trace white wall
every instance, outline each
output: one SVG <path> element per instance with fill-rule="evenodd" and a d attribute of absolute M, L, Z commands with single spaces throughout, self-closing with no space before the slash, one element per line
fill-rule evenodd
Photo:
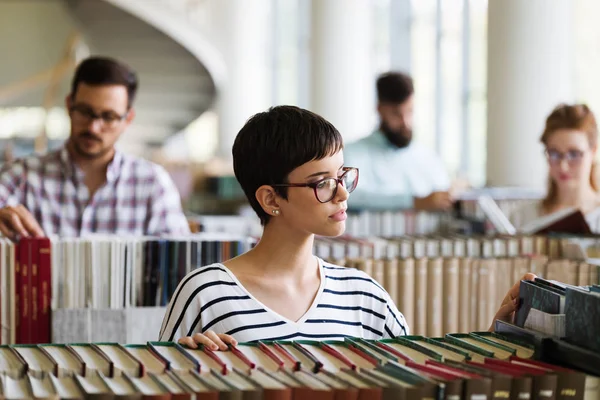
<path fill-rule="evenodd" d="M 70 33 L 76 29 L 76 24 L 63 1 L 32 0 L 26 1 L 0 1 L 0 52 L 2 56 L 0 62 L 0 90 L 10 83 L 18 82 L 52 67 L 61 60 Z M 22 105 L 41 106 L 43 97 L 43 88 L 38 88 L 15 100 L 7 103 L 0 102 L 0 107 L 10 106 L 15 104 Z M 66 88 L 71 77 L 67 76 L 63 81 L 62 89 Z"/>
<path fill-rule="evenodd" d="M 538 188 L 546 187 L 546 165 L 540 140 L 546 117 L 559 102 L 572 102 L 572 35 L 570 20 L 573 2 L 561 0 L 490 0 L 488 12 L 488 102 L 487 170 L 488 184 L 498 186 L 511 185 Z"/>

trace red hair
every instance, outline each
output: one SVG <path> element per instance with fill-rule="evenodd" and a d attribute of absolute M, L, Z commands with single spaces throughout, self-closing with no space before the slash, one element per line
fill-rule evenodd
<path fill-rule="evenodd" d="M 544 131 L 540 140 L 545 146 L 549 138 L 556 131 L 562 129 L 574 130 L 584 132 L 587 136 L 590 147 L 595 147 L 597 143 L 598 132 L 596 120 L 594 115 L 587 105 L 583 104 L 567 105 L 569 104 L 559 104 L 547 118 Z M 557 195 L 557 185 L 550 176 L 548 191 L 547 195 L 542 204 L 546 210 L 555 204 Z M 593 164 L 590 176 L 590 183 L 594 191 L 598 192 L 599 188 L 595 175 L 595 164 Z"/>

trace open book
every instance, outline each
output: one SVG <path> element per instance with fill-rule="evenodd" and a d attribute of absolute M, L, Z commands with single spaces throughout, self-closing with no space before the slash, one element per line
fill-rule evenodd
<path fill-rule="evenodd" d="M 568 208 L 539 218 L 524 225 L 519 229 L 519 233 L 529 234 L 554 233 L 585 234 L 590 234 L 592 233 L 583 213 L 578 209 L 572 208 Z M 478 199 L 478 203 L 484 213 L 498 232 L 504 234 L 516 234 L 517 230 L 491 197 L 487 196 L 482 196 Z"/>

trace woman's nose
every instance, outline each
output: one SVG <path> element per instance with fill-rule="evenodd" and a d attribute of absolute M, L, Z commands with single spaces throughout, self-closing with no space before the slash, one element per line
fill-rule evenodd
<path fill-rule="evenodd" d="M 570 166 L 567 160 L 563 158 L 563 159 L 560 160 L 559 167 L 561 171 L 568 171 L 570 167 Z"/>

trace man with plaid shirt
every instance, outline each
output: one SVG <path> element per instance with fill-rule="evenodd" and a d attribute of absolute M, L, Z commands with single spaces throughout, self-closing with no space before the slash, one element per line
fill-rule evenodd
<path fill-rule="evenodd" d="M 125 65 L 108 58 L 93 57 L 83 61 L 77 68 L 66 103 L 71 120 L 71 133 L 63 148 L 43 156 L 32 156 L 4 165 L 0 173 L 0 232 L 5 236 L 15 239 L 19 237 L 59 235 L 64 236 L 84 236 L 90 234 L 147 235 L 189 234 L 189 227 L 182 211 L 179 193 L 165 169 L 148 161 L 123 154 L 115 148 L 115 143 L 134 118 L 135 112 L 132 106 L 138 83 L 136 74 Z"/>

